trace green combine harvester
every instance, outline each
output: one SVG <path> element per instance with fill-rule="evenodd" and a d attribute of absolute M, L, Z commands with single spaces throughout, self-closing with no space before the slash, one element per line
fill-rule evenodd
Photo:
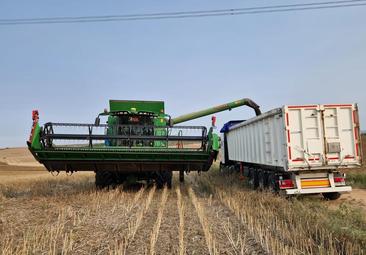
<path fill-rule="evenodd" d="M 177 124 L 198 118 L 245 105 L 254 109 L 258 116 L 260 113 L 259 106 L 249 99 L 243 99 L 226 104 L 174 118 L 165 113 L 164 102 L 160 101 L 136 101 L 110 100 L 110 109 L 100 113 L 93 124 L 61 123 L 46 123 L 42 128 L 39 124 L 39 116 L 38 111 L 33 111 L 33 125 L 31 134 L 28 143 L 28 148 L 36 159 L 46 167 L 48 171 L 58 173 L 62 171 L 69 173 L 80 171 L 94 171 L 96 175 L 96 184 L 98 188 L 112 187 L 123 183 L 128 179 L 154 181 L 159 189 L 166 185 L 171 188 L 173 171 L 179 171 L 180 181 L 184 182 L 184 172 L 209 170 L 218 153 L 220 145 L 219 136 L 213 132 L 215 117 L 213 117 L 212 127 L 208 130 L 203 126 L 181 126 Z M 101 124 L 100 120 L 103 116 L 107 118 L 106 124 Z"/>

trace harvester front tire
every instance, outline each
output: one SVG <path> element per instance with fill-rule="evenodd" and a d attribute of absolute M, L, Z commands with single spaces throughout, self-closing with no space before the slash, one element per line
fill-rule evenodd
<path fill-rule="evenodd" d="M 172 187 L 172 172 L 170 171 L 158 171 L 156 175 L 156 185 L 158 189 L 163 189 L 166 184 L 169 189 L 173 188 Z"/>
<path fill-rule="evenodd" d="M 97 189 L 103 189 L 105 187 L 104 180 L 103 176 L 104 176 L 102 172 L 100 171 L 96 171 L 95 176 L 95 184 Z"/>
<path fill-rule="evenodd" d="M 107 171 L 98 171 L 96 172 L 95 183 L 97 188 L 99 189 L 110 188 L 114 188 L 116 185 L 116 177 L 114 173 L 115 172 Z"/>
<path fill-rule="evenodd" d="M 168 189 L 171 189 L 172 187 L 172 182 L 173 172 L 171 171 L 167 171 L 166 178 L 166 182 Z M 184 179 L 184 176 L 183 177 Z"/>
<path fill-rule="evenodd" d="M 180 183 L 184 183 L 184 171 L 179 171 L 179 179 Z"/>
<path fill-rule="evenodd" d="M 327 200 L 336 200 L 340 198 L 341 194 L 342 193 L 336 192 L 331 192 L 329 193 L 322 193 L 323 197 Z"/>

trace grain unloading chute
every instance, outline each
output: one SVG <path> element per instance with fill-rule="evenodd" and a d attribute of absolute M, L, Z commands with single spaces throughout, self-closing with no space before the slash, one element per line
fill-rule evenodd
<path fill-rule="evenodd" d="M 254 109 L 255 113 L 257 116 L 261 114 L 260 108 L 255 102 L 250 99 L 246 98 L 238 100 L 228 103 L 213 107 L 203 110 L 191 113 L 184 115 L 171 119 L 170 124 L 171 125 L 173 125 L 192 120 L 206 116 L 216 113 L 232 109 L 243 106 L 247 106 Z"/>
<path fill-rule="evenodd" d="M 132 101 L 110 100 L 110 110 L 99 114 L 94 124 L 62 123 L 47 123 L 41 128 L 38 122 L 38 111 L 33 111 L 33 126 L 31 136 L 28 142 L 28 147 L 36 159 L 52 172 L 66 171 L 71 173 L 78 171 L 96 171 L 96 185 L 102 187 L 119 184 L 125 181 L 127 177 L 133 175 L 135 179 L 148 180 L 155 180 L 158 186 L 166 185 L 171 186 L 172 171 L 180 171 L 181 175 L 185 171 L 207 171 L 216 158 L 219 148 L 219 136 L 214 133 L 212 128 L 208 129 L 203 126 L 180 126 L 174 125 L 187 121 L 244 105 L 252 106 L 258 114 L 259 107 L 249 99 L 245 99 L 183 116 L 173 119 L 165 113 L 164 102 L 158 101 Z M 100 116 L 106 116 L 108 119 L 106 124 L 100 124 Z"/>

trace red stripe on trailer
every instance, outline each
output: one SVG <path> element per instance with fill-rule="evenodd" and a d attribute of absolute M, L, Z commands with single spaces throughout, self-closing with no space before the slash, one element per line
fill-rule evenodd
<path fill-rule="evenodd" d="M 298 158 L 291 161 L 296 162 L 302 162 L 305 160 L 301 158 Z"/>
<path fill-rule="evenodd" d="M 290 114 L 286 113 L 286 118 L 287 126 L 289 126 L 289 115 Z"/>
<path fill-rule="evenodd" d="M 291 160 L 292 159 L 291 146 L 288 147 L 289 159 Z"/>
<path fill-rule="evenodd" d="M 357 119 L 356 110 L 353 110 L 352 115 L 353 122 L 355 126 L 354 129 L 355 145 L 356 152 L 356 156 L 359 156 L 358 139 L 359 134 L 358 136 L 358 130 L 356 124 L 357 126 Z M 348 157 L 351 158 L 355 158 L 353 157 Z M 347 157 L 346 158 L 347 160 Z"/>
<path fill-rule="evenodd" d="M 340 158 L 338 157 L 329 157 L 326 159 L 331 160 L 338 160 Z"/>
<path fill-rule="evenodd" d="M 291 141 L 290 136 L 290 130 L 287 130 L 288 139 L 288 143 L 292 142 Z"/>
<path fill-rule="evenodd" d="M 353 118 L 353 123 L 356 124 L 357 124 L 356 121 L 356 112 L 357 111 L 353 110 L 353 116 L 352 114 Z"/>
<path fill-rule="evenodd" d="M 291 161 L 296 162 L 301 162 L 305 161 L 305 160 L 301 158 L 298 158 Z M 320 158 L 309 158 L 308 161 L 313 161 L 320 160 Z"/>
<path fill-rule="evenodd" d="M 354 127 L 354 130 L 355 140 L 358 140 L 358 132 L 357 127 Z"/>
<path fill-rule="evenodd" d="M 324 105 L 324 107 L 352 107 L 352 104 L 327 104 L 329 105 Z"/>
<path fill-rule="evenodd" d="M 316 105 L 298 105 L 296 106 L 288 106 L 289 109 L 300 108 L 315 108 L 318 106 Z"/>
<path fill-rule="evenodd" d="M 298 159 L 293 159 L 292 162 L 301 162 L 305 161 L 305 160 L 301 158 L 296 158 Z M 313 161 L 320 160 L 320 158 L 309 158 L 308 161 Z"/>
<path fill-rule="evenodd" d="M 345 159 L 354 159 L 356 157 L 352 156 L 346 156 Z"/>
<path fill-rule="evenodd" d="M 358 130 L 357 125 L 358 120 L 357 119 L 356 110 L 353 110 L 353 115 L 352 113 L 353 121 L 354 125 L 355 123 L 354 129 L 355 145 L 356 152 L 356 156 L 359 156 L 359 143 L 358 145 L 359 134 Z"/>

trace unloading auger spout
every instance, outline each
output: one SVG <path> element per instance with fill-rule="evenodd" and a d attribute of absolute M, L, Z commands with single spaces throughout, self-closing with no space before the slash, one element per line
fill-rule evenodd
<path fill-rule="evenodd" d="M 232 102 L 216 106 L 203 110 L 187 114 L 174 118 L 173 117 L 170 121 L 170 126 L 171 126 L 184 122 L 192 120 L 206 116 L 216 113 L 224 111 L 229 110 L 243 106 L 247 106 L 254 109 L 255 113 L 257 116 L 261 114 L 260 107 L 252 100 L 248 98 L 244 98 L 244 99 L 237 100 Z"/>

